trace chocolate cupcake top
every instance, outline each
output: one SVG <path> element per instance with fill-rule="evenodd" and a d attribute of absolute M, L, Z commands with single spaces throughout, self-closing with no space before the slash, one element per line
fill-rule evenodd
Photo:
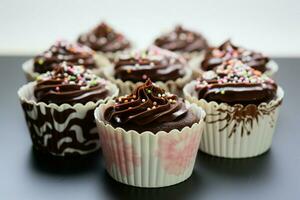
<path fill-rule="evenodd" d="M 96 51 L 107 52 L 112 52 L 121 51 L 130 48 L 131 44 L 130 43 L 122 34 L 117 32 L 105 23 L 102 23 L 89 32 L 86 33 L 79 36 L 78 41 L 79 43 L 84 44 Z"/>
<path fill-rule="evenodd" d="M 218 47 L 212 48 L 210 48 L 207 52 L 203 61 L 201 65 L 201 68 L 205 71 L 212 70 L 217 66 L 222 64 L 222 63 L 231 59 L 238 59 L 242 61 L 244 63 L 253 68 L 262 72 L 265 72 L 267 69 L 266 65 L 269 61 L 269 58 L 265 56 L 261 53 L 252 51 L 233 45 L 231 41 L 229 40 L 228 40 Z"/>
<path fill-rule="evenodd" d="M 171 51 L 188 52 L 192 52 L 205 50 L 208 46 L 206 39 L 200 34 L 183 28 L 184 27 L 177 25 L 174 30 L 161 36 L 154 41 L 154 44 L 164 49 L 167 49 Z"/>
<path fill-rule="evenodd" d="M 175 80 L 184 76 L 185 74 L 185 69 L 187 64 L 185 59 L 181 56 L 170 51 L 158 48 L 153 46 L 147 50 L 124 55 L 120 56 L 116 62 L 114 67 L 115 73 L 114 72 L 115 77 L 125 81 L 129 80 L 133 82 L 143 82 L 149 78 L 153 81 L 161 81 L 165 82 L 169 80 Z"/>
<path fill-rule="evenodd" d="M 182 99 L 179 98 L 175 95 L 167 93 L 149 80 L 147 80 L 144 84 L 136 88 L 132 94 L 120 97 L 116 101 L 116 103 L 105 110 L 104 115 L 105 120 L 115 127 L 121 127 L 126 130 L 149 131 L 158 132 L 159 130 L 168 131 L 175 129 L 180 129 L 186 126 L 191 126 L 196 120 L 195 116 L 189 120 L 185 119 L 188 115 L 189 111 Z"/>
<path fill-rule="evenodd" d="M 82 66 L 76 65 L 70 65 L 64 62 L 56 66 L 53 71 L 40 75 L 37 80 L 37 84 L 34 89 L 34 95 L 38 103 L 39 102 L 43 102 L 48 104 L 53 103 L 60 105 L 64 103 L 73 105 L 77 103 L 81 103 L 84 104 L 90 101 L 95 102 L 101 99 L 105 99 L 109 94 L 109 92 L 106 86 L 107 82 L 104 80 L 93 74 L 90 70 L 86 69 Z"/>
<path fill-rule="evenodd" d="M 44 73 L 48 71 L 52 71 L 55 66 L 60 63 L 66 60 L 69 64 L 70 63 L 78 65 L 82 65 L 87 68 L 90 69 L 96 68 L 96 64 L 94 58 L 94 54 L 95 52 L 89 48 L 89 47 L 74 43 L 72 43 L 65 41 L 58 41 L 47 50 L 41 54 L 36 56 L 34 59 L 34 72 L 40 73 Z"/>
<path fill-rule="evenodd" d="M 226 103 L 230 105 L 239 104 L 245 105 L 249 104 L 253 104 L 258 105 L 263 102 L 268 102 L 276 98 L 277 88 L 277 84 L 270 78 L 259 71 L 252 68 L 238 60 L 230 60 L 216 69 L 216 71 L 210 71 L 204 72 L 201 78 L 197 82 L 195 89 L 198 93 L 198 99 L 204 99 L 209 102 L 210 101 L 214 101 L 218 103 Z"/>

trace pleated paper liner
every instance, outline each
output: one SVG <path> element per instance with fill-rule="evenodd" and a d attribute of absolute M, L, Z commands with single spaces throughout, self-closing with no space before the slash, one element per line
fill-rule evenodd
<path fill-rule="evenodd" d="M 102 151 L 105 161 L 106 169 L 112 178 L 119 182 L 130 185 L 140 187 L 162 187 L 176 184 L 185 180 L 191 176 L 193 169 L 204 125 L 205 112 L 194 104 L 190 106 L 189 110 L 199 117 L 199 123 L 195 123 L 192 127 L 186 127 L 179 131 L 176 129 L 169 132 L 161 131 L 155 134 L 148 131 L 140 133 L 133 130 L 127 131 L 121 128 L 115 128 L 105 122 L 103 114 L 105 109 L 109 106 L 113 104 L 113 100 L 105 104 L 100 105 L 95 111 L 95 116 L 100 136 Z"/>
<path fill-rule="evenodd" d="M 223 103 L 219 104 L 215 102 L 206 102 L 204 99 L 198 100 L 195 90 L 196 81 L 193 81 L 185 86 L 184 90 L 184 94 L 187 101 L 194 103 L 203 108 L 207 114 L 205 120 L 206 125 L 205 125 L 203 137 L 200 146 L 200 150 L 208 154 L 215 156 L 229 158 L 244 158 L 257 156 L 267 151 L 271 146 L 279 111 L 284 95 L 283 89 L 279 87 L 277 91 L 277 98 L 267 103 L 262 103 L 257 106 L 253 104 L 245 106 L 238 104 L 233 106 Z"/>
<path fill-rule="evenodd" d="M 44 153 L 56 156 L 61 156 L 84 155 L 97 151 L 100 146 L 99 137 L 97 133 L 94 117 L 94 109 L 99 105 L 104 103 L 118 95 L 118 88 L 114 85 L 110 83 L 107 84 L 107 88 L 110 92 L 110 96 L 105 99 L 94 102 L 89 102 L 85 104 L 78 103 L 74 105 L 65 104 L 59 105 L 53 103 L 49 104 L 41 102 L 36 102 L 33 92 L 36 82 L 30 82 L 23 86 L 18 90 L 18 94 L 23 110 L 34 148 Z"/>

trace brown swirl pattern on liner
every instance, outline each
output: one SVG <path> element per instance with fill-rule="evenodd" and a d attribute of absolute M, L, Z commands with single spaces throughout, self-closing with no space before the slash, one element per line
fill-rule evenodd
<path fill-rule="evenodd" d="M 190 126 L 197 121 L 196 117 L 189 112 L 183 100 L 174 95 L 167 93 L 162 89 L 158 87 L 148 79 L 144 85 L 138 86 L 132 94 L 118 98 L 115 105 L 109 107 L 104 111 L 104 119 L 115 127 L 121 127 L 126 130 L 135 130 L 139 132 L 147 131 L 151 131 L 155 133 L 160 130 L 155 127 L 163 127 L 163 131 L 170 131 L 174 129 L 180 130 L 186 126 Z"/>
<path fill-rule="evenodd" d="M 82 65 L 86 68 L 90 69 L 94 69 L 98 67 L 97 66 L 94 58 L 95 52 L 88 47 L 80 44 L 73 43 L 63 40 L 62 41 L 58 41 L 47 50 L 41 54 L 36 56 L 34 59 L 34 64 L 33 62 L 34 68 L 34 72 L 40 73 L 44 73 L 50 71 L 52 71 L 56 65 L 64 61 L 65 61 L 72 64 L 78 65 Z"/>
<path fill-rule="evenodd" d="M 130 42 L 120 33 L 119 33 L 114 30 L 108 25 L 103 22 L 89 32 L 83 34 L 79 36 L 78 41 L 80 43 L 88 46 L 94 50 L 96 51 L 105 52 L 115 52 L 124 50 L 130 48 L 131 46 Z"/>
<path fill-rule="evenodd" d="M 270 59 L 261 53 L 242 48 L 232 44 L 232 43 L 229 39 L 222 44 L 218 47 L 210 47 L 206 53 L 205 57 L 201 64 L 201 69 L 205 71 L 212 70 L 216 67 L 228 61 L 228 60 L 235 59 L 241 60 L 243 62 L 256 70 L 263 72 L 263 73 L 268 70 L 267 65 L 267 64 L 270 60 Z"/>
<path fill-rule="evenodd" d="M 30 133 L 34 147 L 42 152 L 58 156 L 79 155 L 87 154 L 95 151 L 99 149 L 99 138 L 95 128 L 95 123 L 93 114 L 94 108 L 85 111 L 84 113 L 78 114 L 78 110 L 70 108 L 62 111 L 59 111 L 41 104 L 36 106 L 23 101 L 22 106 Z"/>
<path fill-rule="evenodd" d="M 152 46 L 145 51 L 134 52 L 130 55 L 131 54 L 125 54 L 119 57 L 119 58 L 115 64 L 114 70 L 115 70 L 114 74 L 116 78 L 126 81 L 128 80 L 134 82 L 143 82 L 149 78 L 153 81 L 160 81 L 165 82 L 169 80 L 175 80 L 181 78 L 185 75 L 185 68 L 187 68 L 187 64 L 185 59 L 181 56 L 177 54 L 171 52 L 154 46 Z"/>
<path fill-rule="evenodd" d="M 73 105 L 77 103 L 81 103 L 84 104 L 90 101 L 95 102 L 99 100 L 107 97 L 109 92 L 106 87 L 106 81 L 93 74 L 82 66 L 78 65 L 74 65 L 68 64 L 64 62 L 56 66 L 53 71 L 49 72 L 38 77 L 37 84 L 34 90 L 34 95 L 38 102 L 53 103 L 60 105 L 66 103 Z"/>
<path fill-rule="evenodd" d="M 270 115 L 273 116 L 276 109 L 278 107 L 281 105 L 282 101 L 278 101 L 278 102 L 270 107 L 268 107 L 265 105 L 258 106 L 253 104 L 250 104 L 246 106 L 240 105 L 242 104 L 237 104 L 231 107 L 227 107 L 227 109 L 221 108 L 217 109 L 217 113 L 207 113 L 205 121 L 206 123 L 211 124 L 218 122 L 225 122 L 224 126 L 219 128 L 220 133 L 221 132 L 230 127 L 229 126 L 229 125 L 233 125 L 230 128 L 228 138 L 229 138 L 234 134 L 236 133 L 237 129 L 237 127 L 241 126 L 241 136 L 246 135 L 244 134 L 250 135 L 253 128 L 255 121 L 258 125 L 259 121 L 259 117 L 268 116 Z M 275 124 L 275 122 L 273 118 L 271 118 L 270 125 L 272 128 Z M 216 120 L 208 120 L 208 118 L 213 117 L 214 117 L 216 116 L 219 118 Z M 225 112 L 225 116 L 223 116 L 224 114 Z"/>
<path fill-rule="evenodd" d="M 187 52 L 192 53 L 190 52 L 200 51 L 204 50 L 208 48 L 208 45 L 206 39 L 199 33 L 194 32 L 186 29 L 179 25 L 177 25 L 174 30 L 168 33 L 164 34 L 157 38 L 154 42 L 155 45 L 164 49 L 171 50 L 169 51 Z"/>

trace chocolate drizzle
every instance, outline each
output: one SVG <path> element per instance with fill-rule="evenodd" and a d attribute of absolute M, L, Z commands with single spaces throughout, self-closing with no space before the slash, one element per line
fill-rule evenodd
<path fill-rule="evenodd" d="M 261 53 L 252 51 L 233 45 L 231 41 L 229 40 L 228 40 L 218 47 L 213 48 L 209 48 L 201 65 L 202 70 L 206 71 L 211 70 L 229 60 L 233 59 L 237 59 L 241 61 L 251 67 L 262 72 L 268 71 L 267 70 L 267 66 L 266 66 L 269 61 L 269 58 L 265 56 Z"/>
<path fill-rule="evenodd" d="M 191 126 L 197 120 L 186 107 L 184 102 L 175 95 L 166 92 L 158 87 L 149 80 L 147 80 L 145 84 L 138 87 L 135 90 L 131 95 L 120 97 L 116 100 L 116 104 L 109 107 L 105 110 L 104 118 L 115 127 L 121 127 L 126 130 L 149 131 L 156 133 L 160 130 L 169 131 L 173 129 L 181 129 L 186 126 Z"/>
<path fill-rule="evenodd" d="M 208 45 L 206 40 L 201 34 L 184 29 L 182 26 L 176 26 L 174 30 L 173 31 L 163 35 L 158 38 L 154 41 L 154 44 L 164 49 L 167 49 L 171 51 L 190 52 L 201 51 L 207 49 Z"/>
<path fill-rule="evenodd" d="M 89 32 L 81 35 L 78 39 L 78 43 L 84 44 L 96 51 L 107 52 L 114 52 L 124 50 L 130 48 L 130 42 L 121 34 L 116 32 L 109 26 L 105 23 L 102 23 Z"/>
<path fill-rule="evenodd" d="M 73 65 L 69 65 L 65 63 L 62 63 L 55 68 L 52 72 L 48 72 L 42 75 L 38 78 L 37 84 L 34 90 L 34 94 L 38 102 L 53 103 L 60 105 L 66 103 L 73 105 L 77 103 L 81 103 L 84 104 L 90 101 L 95 102 L 101 99 L 105 99 L 109 94 L 109 92 L 106 88 L 106 81 L 100 78 L 93 74 L 88 70 L 85 69 L 81 66 Z"/>
<path fill-rule="evenodd" d="M 161 49 L 157 47 L 153 47 L 143 52 L 138 52 L 132 55 L 125 55 L 121 56 L 115 64 L 115 77 L 120 79 L 124 81 L 129 80 L 133 82 L 143 82 L 149 78 L 154 81 L 161 81 L 165 82 L 169 80 L 175 80 L 184 76 L 185 72 L 186 62 L 184 58 L 176 54 L 166 50 Z"/>
<path fill-rule="evenodd" d="M 268 102 L 276 98 L 277 85 L 274 81 L 259 71 L 255 70 L 248 66 L 237 60 L 231 60 L 217 68 L 216 71 L 209 71 L 204 73 L 201 79 L 199 79 L 195 89 L 198 93 L 198 99 L 204 99 L 209 102 L 210 101 L 214 101 L 218 103 L 226 103 L 230 105 L 239 104 L 245 105 L 252 104 L 258 105 L 263 102 Z"/>
<path fill-rule="evenodd" d="M 78 44 L 72 43 L 65 41 L 58 41 L 48 49 L 48 50 L 34 58 L 34 72 L 40 73 L 44 73 L 48 71 L 52 71 L 53 70 L 55 66 L 64 61 L 68 62 L 69 63 L 78 65 L 82 65 L 86 68 L 91 69 L 93 69 L 97 67 L 95 62 L 94 57 L 95 52 L 89 48 L 89 47 Z"/>

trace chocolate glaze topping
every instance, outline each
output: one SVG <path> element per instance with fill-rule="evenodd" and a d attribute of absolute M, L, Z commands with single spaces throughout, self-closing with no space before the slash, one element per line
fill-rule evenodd
<path fill-rule="evenodd" d="M 87 68 L 91 69 L 96 68 L 96 66 L 94 58 L 94 54 L 95 52 L 89 48 L 89 47 L 74 43 L 72 43 L 65 41 L 58 41 L 43 53 L 39 55 L 34 58 L 34 72 L 43 73 L 47 72 L 48 71 L 52 71 L 55 66 L 60 63 L 66 60 L 69 64 L 70 63 L 78 65 L 82 65 Z"/>
<path fill-rule="evenodd" d="M 169 131 L 176 128 L 181 129 L 186 126 L 191 126 L 196 120 L 195 116 L 191 117 L 188 113 L 190 113 L 182 99 L 179 98 L 175 95 L 166 92 L 157 86 L 148 79 L 144 84 L 136 88 L 132 94 L 127 96 L 119 97 L 116 101 L 115 105 L 109 107 L 105 110 L 104 117 L 109 123 L 116 127 L 121 127 L 126 130 L 149 131 L 157 132 L 160 130 Z"/>
<path fill-rule="evenodd" d="M 93 74 L 90 70 L 85 69 L 83 66 L 75 65 L 70 65 L 63 63 L 55 67 L 53 71 L 45 73 L 38 77 L 36 86 L 34 90 L 34 95 L 38 102 L 53 103 L 60 105 L 60 104 L 67 103 L 73 105 L 77 103 L 81 103 L 84 104 L 90 101 L 96 102 L 98 100 L 106 98 L 109 94 L 109 92 L 106 88 L 106 81 Z"/>
<path fill-rule="evenodd" d="M 154 41 L 154 44 L 162 48 L 167 49 L 171 51 L 190 52 L 199 51 L 205 50 L 208 46 L 206 39 L 201 35 L 201 34 L 184 29 L 183 27 L 178 25 L 175 28 L 172 32 L 167 33 L 161 36 Z"/>
<path fill-rule="evenodd" d="M 123 80 L 124 81 L 129 80 L 133 82 L 137 82 L 141 81 L 143 82 L 149 78 L 153 81 L 162 81 L 175 80 L 185 75 L 186 60 L 181 56 L 172 52 L 153 46 L 148 49 L 148 50 L 120 56 L 115 65 L 115 77 Z"/>
<path fill-rule="evenodd" d="M 231 60 L 220 66 L 214 71 L 210 71 L 204 72 L 203 76 L 199 79 L 195 88 L 198 93 L 198 99 L 204 99 L 207 101 L 215 101 L 219 103 L 226 103 L 230 105 L 239 104 L 245 105 L 249 104 L 253 104 L 257 105 L 263 102 L 268 102 L 272 100 L 276 97 L 277 87 L 276 83 L 270 78 L 258 71 L 237 60 Z"/>
<path fill-rule="evenodd" d="M 242 61 L 244 63 L 253 68 L 262 72 L 265 72 L 267 69 L 266 64 L 269 62 L 269 58 L 265 56 L 261 53 L 252 51 L 233 45 L 231 41 L 229 40 L 224 42 L 221 46 L 213 48 L 209 48 L 201 65 L 201 68 L 205 71 L 212 70 L 217 66 L 222 64 L 222 63 L 231 59 L 238 59 Z"/>
<path fill-rule="evenodd" d="M 102 23 L 89 32 L 81 35 L 78 39 L 78 42 L 86 45 L 96 51 L 107 52 L 114 52 L 127 49 L 131 46 L 129 41 L 121 34 L 117 32 L 116 32 L 109 26 L 105 23 Z"/>

